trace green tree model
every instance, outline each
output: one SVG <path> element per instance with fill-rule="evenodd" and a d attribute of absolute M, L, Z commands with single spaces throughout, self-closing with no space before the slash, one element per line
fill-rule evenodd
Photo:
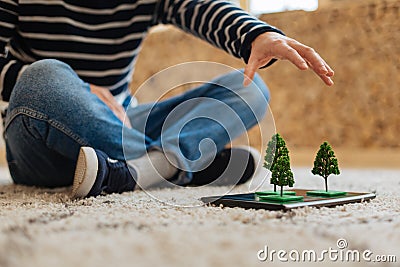
<path fill-rule="evenodd" d="M 335 156 L 334 152 L 328 142 L 324 142 L 320 147 L 319 151 L 318 151 L 314 162 L 314 166 L 311 172 L 315 175 L 319 175 L 325 179 L 325 187 L 327 193 L 328 191 L 328 177 L 331 173 L 336 175 L 340 174 L 339 168 L 338 166 L 338 162 Z"/>
<path fill-rule="evenodd" d="M 285 156 L 289 157 L 289 152 L 286 146 L 286 144 L 284 140 L 278 132 L 277 134 L 273 135 L 267 146 L 264 164 L 263 166 L 267 169 L 273 171 L 273 169 L 276 163 L 278 158 Z M 277 190 L 277 186 L 278 185 L 274 184 L 274 192 L 278 191 Z"/>
<path fill-rule="evenodd" d="M 294 179 L 293 174 L 290 167 L 290 160 L 288 155 L 284 155 L 280 157 L 279 157 L 275 163 L 273 168 L 272 171 L 271 183 L 275 185 L 275 186 L 279 186 L 281 187 L 280 194 L 281 198 L 283 195 L 283 186 L 286 186 L 293 187 L 294 183 Z"/>

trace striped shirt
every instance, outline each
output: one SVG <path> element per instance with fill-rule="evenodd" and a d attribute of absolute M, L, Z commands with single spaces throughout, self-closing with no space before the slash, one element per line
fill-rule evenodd
<path fill-rule="evenodd" d="M 2 101 L 8 101 L 16 81 L 23 71 L 32 63 L 38 60 L 50 58 L 62 61 L 70 65 L 85 82 L 108 88 L 114 96 L 128 91 L 128 85 L 132 76 L 137 56 L 140 50 L 142 41 L 151 26 L 158 24 L 172 24 L 246 61 L 249 59 L 251 43 L 259 34 L 270 31 L 282 33 L 277 29 L 251 16 L 239 8 L 227 2 L 214 0 L 50 0 L 0 0 L 0 91 Z"/>

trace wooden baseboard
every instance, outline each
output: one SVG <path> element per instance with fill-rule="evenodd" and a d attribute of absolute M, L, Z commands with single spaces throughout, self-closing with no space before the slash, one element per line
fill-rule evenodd
<path fill-rule="evenodd" d="M 338 159 L 339 163 L 339 167 L 344 168 L 379 168 L 400 169 L 400 149 L 389 149 L 385 148 L 381 149 L 377 148 L 371 149 L 360 149 L 356 148 L 352 149 L 335 149 L 335 154 Z M 290 154 L 292 166 L 313 166 L 313 163 L 317 150 L 305 148 L 300 149 L 292 149 Z"/>
<path fill-rule="evenodd" d="M 400 169 L 400 149 L 360 149 L 356 148 L 352 149 L 339 149 L 335 149 L 335 154 L 338 159 L 340 168 L 377 168 Z M 299 148 L 297 149 L 291 149 L 290 152 L 291 165 L 295 167 L 304 166 L 313 166 L 313 162 L 317 151 L 313 149 L 305 148 Z M 0 146 L 0 165 L 6 165 L 5 148 Z"/>

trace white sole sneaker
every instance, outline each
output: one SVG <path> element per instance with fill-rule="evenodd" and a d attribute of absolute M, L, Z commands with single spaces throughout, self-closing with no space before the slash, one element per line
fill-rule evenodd
<path fill-rule="evenodd" d="M 73 183 L 72 189 L 71 198 L 82 198 L 87 196 L 94 184 L 97 176 L 98 168 L 98 161 L 96 153 L 94 149 L 90 147 L 81 147 L 76 166 Z"/>

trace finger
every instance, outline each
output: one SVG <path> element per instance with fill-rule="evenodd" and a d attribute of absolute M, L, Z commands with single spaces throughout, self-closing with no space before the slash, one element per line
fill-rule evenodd
<path fill-rule="evenodd" d="M 126 112 L 122 111 L 118 108 L 112 107 L 111 109 L 120 121 L 122 122 L 124 121 L 125 113 Z"/>
<path fill-rule="evenodd" d="M 119 114 L 121 113 L 119 109 L 111 102 L 107 99 L 104 99 L 103 101 L 112 112 L 119 118 L 120 118 L 120 115 Z"/>
<path fill-rule="evenodd" d="M 132 128 L 131 122 L 130 122 L 129 118 L 125 116 L 125 118 L 124 116 L 125 120 L 123 120 L 124 126 L 128 128 Z"/>
<path fill-rule="evenodd" d="M 281 58 L 284 59 L 288 60 L 291 62 L 301 70 L 305 70 L 309 68 L 308 67 L 307 63 L 297 51 L 293 48 L 287 45 L 282 45 L 284 46 L 279 47 L 278 52 L 277 50 L 278 55 L 281 55 Z"/>
<path fill-rule="evenodd" d="M 326 75 L 324 74 L 318 74 L 318 73 L 314 71 L 314 73 L 316 73 L 324 82 L 326 84 L 329 86 L 333 85 L 334 83 L 330 76 L 329 77 L 327 73 Z M 308 66 L 311 68 L 313 67 L 309 64 L 311 63 L 306 63 L 310 65 Z"/>
<path fill-rule="evenodd" d="M 269 56 L 264 56 L 258 60 L 257 57 L 258 56 L 256 52 L 254 52 L 250 57 L 248 63 L 245 68 L 244 73 L 244 79 L 243 84 L 244 86 L 248 86 L 254 78 L 254 76 L 256 72 L 259 68 L 264 66 L 268 64 L 273 58 Z"/>
<path fill-rule="evenodd" d="M 325 62 L 325 65 L 328 70 L 327 76 L 329 77 L 333 77 L 334 75 L 335 74 L 333 69 Z"/>
<path fill-rule="evenodd" d="M 333 80 L 331 79 L 332 78 L 326 75 L 319 75 L 319 76 L 323 81 L 326 85 L 330 86 L 334 84 Z"/>
<path fill-rule="evenodd" d="M 114 97 L 108 89 L 102 89 L 101 91 L 100 89 L 101 94 L 108 99 L 110 99 L 110 101 L 114 100 Z"/>
<path fill-rule="evenodd" d="M 107 103 L 107 105 L 115 111 L 119 113 L 123 113 L 124 115 L 124 110 L 122 106 L 116 101 L 111 93 L 107 90 L 102 90 L 101 92 L 101 96 L 103 99 L 103 101 Z"/>
<path fill-rule="evenodd" d="M 112 109 L 115 113 L 117 113 L 119 118 L 120 118 L 122 122 L 125 115 L 125 111 L 123 107 L 115 100 L 111 94 L 110 93 L 111 98 L 107 98 L 108 104 Z"/>
<path fill-rule="evenodd" d="M 111 104 L 111 108 L 120 120 L 123 121 L 125 115 L 125 111 L 121 105 L 120 105 L 116 102 L 111 101 L 110 106 Z"/>
<path fill-rule="evenodd" d="M 332 71 L 334 70 L 329 71 L 325 62 L 316 51 L 312 48 L 311 48 L 299 43 L 295 43 L 294 45 L 299 54 L 308 62 L 309 62 L 312 69 L 319 75 L 326 75 L 331 72 L 333 75 Z"/>
<path fill-rule="evenodd" d="M 105 103 L 116 116 L 119 120 L 123 121 L 125 114 L 123 107 L 112 98 L 106 97 L 105 98 L 103 94 L 100 94 L 99 98 Z"/>
<path fill-rule="evenodd" d="M 254 77 L 255 73 L 258 68 L 258 66 L 257 61 L 253 58 L 255 57 L 250 56 L 248 63 L 245 68 L 244 72 L 244 76 L 243 85 L 246 87 L 250 84 Z"/>
<path fill-rule="evenodd" d="M 125 117 L 125 111 L 123 107 L 116 101 L 110 91 L 105 88 L 90 84 L 90 88 L 92 93 L 96 95 L 101 101 L 105 103 L 105 104 L 114 114 L 121 122 L 123 122 Z M 130 122 L 128 120 L 127 122 L 128 126 L 130 126 Z"/>
<path fill-rule="evenodd" d="M 314 71 L 326 85 L 330 86 L 334 84 L 333 80 L 331 79 L 332 78 L 327 75 L 329 74 L 319 74 L 315 71 Z"/>
<path fill-rule="evenodd" d="M 332 68 L 327 64 L 325 60 L 321 58 L 322 61 L 324 65 L 327 70 L 326 76 L 327 75 L 328 77 L 332 77 L 334 76 L 334 72 Z"/>
<path fill-rule="evenodd" d="M 122 122 L 124 121 L 126 115 L 126 111 L 125 110 L 120 104 L 116 103 L 118 111 L 117 111 Z"/>

